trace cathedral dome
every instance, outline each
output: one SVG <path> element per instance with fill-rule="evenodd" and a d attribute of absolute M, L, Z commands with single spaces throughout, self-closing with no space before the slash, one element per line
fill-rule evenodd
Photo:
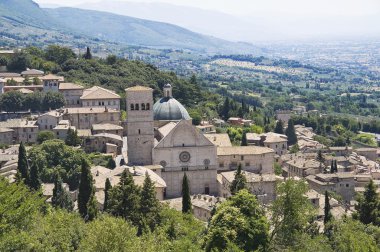
<path fill-rule="evenodd" d="M 172 97 L 167 96 L 162 98 L 154 104 L 153 108 L 154 116 L 154 120 L 161 121 L 166 121 L 164 120 L 171 121 L 186 120 L 190 120 L 191 118 L 188 113 L 184 106 L 182 104 Z"/>

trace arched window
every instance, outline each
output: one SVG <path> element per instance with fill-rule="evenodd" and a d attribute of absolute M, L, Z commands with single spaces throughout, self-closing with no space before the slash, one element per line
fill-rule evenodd
<path fill-rule="evenodd" d="M 143 102 L 141 105 L 141 110 L 145 110 L 145 104 Z"/>
<path fill-rule="evenodd" d="M 150 104 L 148 102 L 146 105 L 146 110 L 150 110 Z"/>
<path fill-rule="evenodd" d="M 138 130 L 138 134 L 141 134 L 141 130 L 139 128 Z"/>
<path fill-rule="evenodd" d="M 167 92 L 167 97 L 169 97 L 170 96 L 170 92 L 168 90 Z"/>
<path fill-rule="evenodd" d="M 139 104 L 135 104 L 135 110 L 139 110 Z"/>
<path fill-rule="evenodd" d="M 130 104 L 130 110 L 132 110 L 133 112 L 134 108 L 134 104 Z"/>

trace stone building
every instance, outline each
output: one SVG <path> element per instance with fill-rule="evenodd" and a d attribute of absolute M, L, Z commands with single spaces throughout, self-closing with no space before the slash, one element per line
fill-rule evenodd
<path fill-rule="evenodd" d="M 323 168 L 324 166 L 319 162 L 315 160 L 311 159 L 297 158 L 292 159 L 286 162 L 286 169 L 282 169 L 287 173 L 286 176 L 289 177 L 295 177 L 304 178 L 310 175 L 314 175 L 323 172 Z"/>
<path fill-rule="evenodd" d="M 39 78 L 43 83 L 43 91 L 46 92 L 50 91 L 54 92 L 58 92 L 60 83 L 64 81 L 64 79 L 62 76 L 58 76 L 50 74 L 44 76 Z"/>
<path fill-rule="evenodd" d="M 83 107 L 105 107 L 117 110 L 120 110 L 120 96 L 112 91 L 106 89 L 101 87 L 95 86 L 92 87 L 84 90 L 83 94 L 80 98 L 81 103 Z"/>
<path fill-rule="evenodd" d="M 65 103 L 65 107 L 80 107 L 81 105 L 81 101 L 80 99 L 83 94 L 83 92 L 84 88 L 82 86 L 72 83 L 60 83 L 59 86 L 59 92 L 62 93 L 65 99 L 66 105 Z"/>
<path fill-rule="evenodd" d="M 243 170 L 252 172 L 257 173 L 266 174 L 273 173 L 274 157 L 275 154 L 273 150 L 265 147 L 251 146 L 232 146 L 230 147 L 218 147 L 217 150 L 218 167 L 218 171 L 225 171 L 236 170 L 239 164 L 240 164 Z"/>
<path fill-rule="evenodd" d="M 377 161 L 376 160 L 378 157 L 377 153 L 377 149 L 375 148 L 359 148 L 355 150 L 356 153 L 367 158 L 368 159 L 373 161 Z"/>
<path fill-rule="evenodd" d="M 121 154 L 122 146 L 123 146 L 123 142 L 122 138 L 118 135 L 106 133 L 101 133 L 93 135 L 92 135 L 84 139 L 84 148 L 86 152 L 95 152 L 108 153 L 117 155 Z"/>
<path fill-rule="evenodd" d="M 153 109 L 152 105 L 153 103 L 153 89 L 141 86 L 135 86 L 126 89 L 126 101 L 128 114 L 127 121 L 128 152 L 128 163 L 132 165 L 148 165 L 152 164 L 152 150 L 154 146 L 154 132 Z"/>
<path fill-rule="evenodd" d="M 106 133 L 118 135 L 122 137 L 123 135 L 123 127 L 120 126 L 115 124 L 103 123 L 105 124 L 93 124 L 92 127 L 92 132 L 93 134 Z"/>
<path fill-rule="evenodd" d="M 286 125 L 287 125 L 290 118 L 291 118 L 292 112 L 293 111 L 287 110 L 277 110 L 276 113 L 276 118 L 277 120 L 281 120 Z"/>
<path fill-rule="evenodd" d="M 352 152 L 353 151 L 352 147 L 345 146 L 339 147 L 340 146 L 336 147 L 329 147 L 329 150 L 330 152 L 335 154 L 335 156 L 349 156 Z"/>
<path fill-rule="evenodd" d="M 37 123 L 37 121 L 33 121 L 25 119 L 12 119 L 4 122 L 0 122 L 0 128 L 6 128 L 14 130 L 13 135 L 13 141 L 16 143 L 20 143 L 21 141 L 25 143 L 36 143 L 37 141 L 37 137 L 39 130 Z"/>
<path fill-rule="evenodd" d="M 37 121 L 38 127 L 39 125 L 39 130 L 53 130 L 53 128 L 55 128 L 63 118 L 63 110 L 53 110 L 55 111 L 50 111 L 38 117 Z"/>
<path fill-rule="evenodd" d="M 267 133 L 260 134 L 252 133 L 247 133 L 246 136 L 248 145 L 263 146 L 274 150 L 276 154 L 280 156 L 287 153 L 287 136 L 282 134 L 272 133 L 274 132 L 269 132 Z"/>
<path fill-rule="evenodd" d="M 76 108 L 68 108 L 64 109 L 63 116 L 63 120 L 69 120 L 72 126 L 76 127 L 76 129 L 91 129 L 93 124 L 101 124 L 108 123 L 112 124 L 119 125 L 120 121 L 120 111 L 118 110 L 105 107 L 78 107 Z"/>
<path fill-rule="evenodd" d="M 310 189 L 312 189 L 322 194 L 326 191 L 331 191 L 336 193 L 342 196 L 343 200 L 347 203 L 354 199 L 355 193 L 355 183 L 354 174 L 350 173 L 337 173 L 333 174 L 322 174 L 310 175 L 305 178 L 309 184 Z"/>
<path fill-rule="evenodd" d="M 8 145 L 13 143 L 13 140 L 14 130 L 9 128 L 0 128 L 0 144 L 6 144 Z"/>
<path fill-rule="evenodd" d="M 211 141 L 215 146 L 220 147 L 231 147 L 232 145 L 232 144 L 229 137 L 227 133 L 222 133 L 220 134 L 205 134 L 205 137 Z"/>
<path fill-rule="evenodd" d="M 276 196 L 276 185 L 277 181 L 282 179 L 274 174 L 256 174 L 251 172 L 243 171 L 242 172 L 245 176 L 247 180 L 247 185 L 248 189 L 252 194 L 256 195 L 259 201 L 263 204 L 268 204 L 275 200 Z M 225 198 L 231 197 L 230 187 L 235 177 L 235 171 L 230 171 L 228 172 L 223 172 L 218 175 L 218 179 L 219 195 Z"/>
<path fill-rule="evenodd" d="M 61 120 L 56 127 L 53 128 L 53 131 L 58 139 L 65 140 L 66 140 L 68 132 L 69 128 L 70 129 L 74 131 L 77 129 L 73 126 L 71 126 L 70 121 L 66 120 Z"/>

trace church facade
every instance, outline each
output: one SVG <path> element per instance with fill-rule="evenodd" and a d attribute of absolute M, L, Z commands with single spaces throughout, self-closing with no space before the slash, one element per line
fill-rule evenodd
<path fill-rule="evenodd" d="M 137 86 L 126 89 L 127 118 L 127 125 L 128 165 L 160 165 L 163 167 L 161 176 L 167 184 L 165 193 L 165 197 L 172 198 L 181 196 L 183 175 L 184 177 L 185 172 L 188 178 L 191 194 L 206 194 L 217 195 L 218 191 L 216 178 L 217 174 L 216 146 L 205 137 L 192 125 L 190 116 L 182 104 L 172 97 L 172 88 L 170 84 L 164 85 L 164 97 L 155 103 L 153 107 L 153 90 L 147 87 Z"/>

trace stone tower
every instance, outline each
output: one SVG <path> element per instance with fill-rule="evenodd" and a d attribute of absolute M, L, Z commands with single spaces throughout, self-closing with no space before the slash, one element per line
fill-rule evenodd
<path fill-rule="evenodd" d="M 153 108 L 153 89 L 141 86 L 136 86 L 126 89 L 127 120 L 127 134 L 128 156 L 128 165 L 152 165 L 152 150 L 154 146 L 154 131 Z"/>

